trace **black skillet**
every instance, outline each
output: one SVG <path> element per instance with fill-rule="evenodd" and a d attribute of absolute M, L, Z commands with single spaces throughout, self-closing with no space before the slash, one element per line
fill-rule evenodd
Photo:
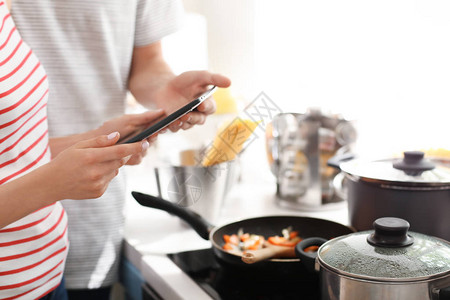
<path fill-rule="evenodd" d="M 294 216 L 268 216 L 245 219 L 217 227 L 214 226 L 198 214 L 187 208 L 182 207 L 157 197 L 133 191 L 132 194 L 140 205 L 162 210 L 177 216 L 190 225 L 203 239 L 211 241 L 215 255 L 221 260 L 229 264 L 236 266 L 244 266 L 247 268 L 252 268 L 271 265 L 280 265 L 284 267 L 293 262 L 299 265 L 299 258 L 285 259 L 272 259 L 249 265 L 243 262 L 240 255 L 231 254 L 221 248 L 224 244 L 223 235 L 227 235 L 236 234 L 241 227 L 244 232 L 261 235 L 267 237 L 281 234 L 282 229 L 292 226 L 293 230 L 298 231 L 300 237 L 304 238 L 311 237 L 320 237 L 328 239 L 348 234 L 355 232 L 345 225 L 322 219 Z"/>

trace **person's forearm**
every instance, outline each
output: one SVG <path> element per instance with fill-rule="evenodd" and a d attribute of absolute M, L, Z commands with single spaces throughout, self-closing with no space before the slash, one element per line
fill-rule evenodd
<path fill-rule="evenodd" d="M 169 66 L 164 59 L 162 52 L 161 45 L 159 42 L 148 46 L 136 48 L 134 49 L 132 65 L 129 81 L 129 89 L 130 91 L 139 103 L 149 108 L 154 106 L 161 107 L 161 106 L 153 95 L 158 88 L 174 78 L 175 76 Z"/>
<path fill-rule="evenodd" d="M 55 189 L 50 182 L 51 178 L 50 170 L 47 165 L 45 165 L 21 177 L 6 183 L 0 186 L 0 229 L 14 222 L 39 209 L 60 200 L 58 194 L 58 189 Z"/>

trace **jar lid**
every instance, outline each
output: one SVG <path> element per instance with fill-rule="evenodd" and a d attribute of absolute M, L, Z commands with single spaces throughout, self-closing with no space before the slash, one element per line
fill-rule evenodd
<path fill-rule="evenodd" d="M 450 161 L 434 159 L 428 159 L 424 157 L 424 153 L 419 151 L 409 151 L 404 153 L 404 157 L 399 159 L 388 159 L 372 161 L 368 161 L 357 159 L 341 163 L 340 166 L 341 170 L 349 174 L 360 177 L 364 180 L 375 181 L 380 181 L 399 184 L 414 185 L 441 186 L 450 184 Z"/>
<path fill-rule="evenodd" d="M 364 231 L 336 238 L 325 243 L 319 250 L 318 257 L 328 267 L 338 272 L 349 276 L 374 280 L 405 281 L 414 281 L 442 275 L 450 271 L 450 244 L 444 240 L 413 232 L 408 233 L 409 223 L 404 220 L 396 218 L 379 218 L 374 223 L 375 231 Z"/>

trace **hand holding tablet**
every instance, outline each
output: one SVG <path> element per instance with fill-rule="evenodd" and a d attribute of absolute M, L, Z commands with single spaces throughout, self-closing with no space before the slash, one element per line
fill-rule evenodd
<path fill-rule="evenodd" d="M 157 119 L 152 122 L 145 128 L 129 135 L 125 136 L 118 141 L 118 143 L 132 143 L 140 141 L 158 132 L 166 127 L 178 119 L 197 108 L 200 104 L 210 97 L 216 90 L 218 86 L 214 86 L 208 90 L 197 98 L 174 112 L 168 116 L 163 116 Z"/>

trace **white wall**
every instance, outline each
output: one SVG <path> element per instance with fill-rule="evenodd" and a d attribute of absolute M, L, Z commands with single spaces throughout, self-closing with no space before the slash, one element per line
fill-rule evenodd
<path fill-rule="evenodd" d="M 359 122 L 361 141 L 367 150 L 386 152 L 403 149 L 437 147 L 450 147 L 448 100 L 450 96 L 450 5 L 445 1 L 408 0 L 364 1 L 356 0 L 334 1 L 278 1 L 262 0 L 257 7 L 257 61 L 259 82 L 273 98 L 279 99 L 287 110 L 301 109 L 310 106 L 319 106 L 357 118 Z M 283 88 L 284 84 L 293 87 L 292 91 Z M 267 59 L 279 52 L 278 59 Z"/>
<path fill-rule="evenodd" d="M 383 154 L 409 149 L 446 147 L 450 149 L 448 101 L 450 97 L 450 2 L 442 0 L 385 0 L 373 1 L 351 0 L 324 0 L 318 1 L 296 0 L 185 0 L 186 9 L 205 15 L 208 29 L 208 63 L 211 70 L 224 73 L 232 78 L 234 91 L 244 96 L 249 101 L 262 90 L 284 110 L 302 112 L 309 106 L 321 107 L 326 110 L 337 112 L 358 120 L 360 135 L 359 141 L 362 151 Z"/>
<path fill-rule="evenodd" d="M 186 11 L 191 12 L 199 13 L 205 16 L 207 25 L 208 55 L 208 65 L 210 70 L 214 72 L 219 72 L 231 77 L 233 81 L 233 91 L 237 94 L 246 98 L 255 96 L 258 90 L 255 86 L 256 82 L 256 78 L 254 78 L 255 62 L 255 41 L 256 37 L 254 28 L 255 26 L 255 0 L 184 0 Z"/>

